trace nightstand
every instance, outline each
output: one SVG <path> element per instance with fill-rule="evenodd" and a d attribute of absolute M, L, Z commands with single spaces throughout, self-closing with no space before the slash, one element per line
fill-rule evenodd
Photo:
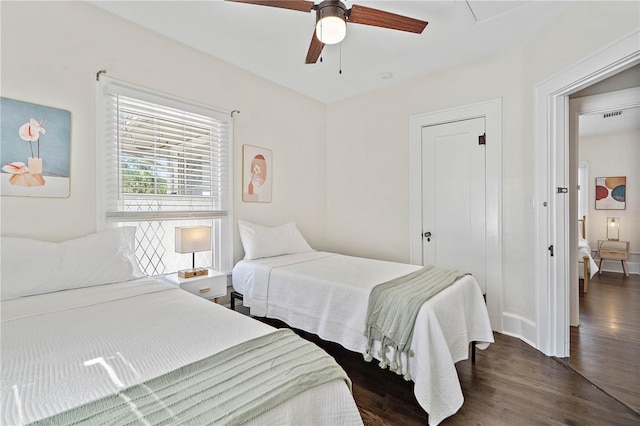
<path fill-rule="evenodd" d="M 226 295 L 227 287 L 227 277 L 225 273 L 221 273 L 209 268 L 209 274 L 205 276 L 199 276 L 188 278 L 182 278 L 176 273 L 166 275 L 162 278 L 168 283 L 179 286 L 181 289 L 203 298 L 210 300 L 214 300 L 217 304 L 219 298 Z"/>
<path fill-rule="evenodd" d="M 623 241 L 614 241 L 604 240 L 606 241 L 598 240 L 598 254 L 600 258 L 599 267 L 599 273 L 602 274 L 602 268 L 603 260 L 620 260 L 622 264 L 622 268 L 625 276 L 629 276 L 626 262 L 629 258 L 629 242 Z"/>

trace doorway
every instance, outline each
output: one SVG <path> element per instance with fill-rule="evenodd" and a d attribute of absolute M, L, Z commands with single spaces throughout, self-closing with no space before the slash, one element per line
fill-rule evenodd
<path fill-rule="evenodd" d="M 536 325 L 538 332 L 537 348 L 548 356 L 569 357 L 570 331 L 570 289 L 569 264 L 576 259 L 570 256 L 571 241 L 576 241 L 577 217 L 571 216 L 568 192 L 563 190 L 570 187 L 572 182 L 569 165 L 569 125 L 568 96 L 576 92 L 640 63 L 640 50 L 636 41 L 640 32 L 636 31 L 536 88 L 537 119 L 536 123 L 537 133 L 540 142 L 537 146 L 538 182 L 537 231 L 535 269 L 537 286 L 536 291 Z M 554 248 L 555 256 L 550 256 L 550 248 Z"/>
<path fill-rule="evenodd" d="M 637 126 L 638 108 L 640 104 L 640 90 L 638 86 L 640 74 L 640 64 L 570 96 L 569 119 L 570 187 L 575 188 L 582 184 L 577 180 L 580 161 L 580 152 L 581 138 L 602 139 L 602 143 L 610 137 L 612 133 L 634 130 L 629 126 Z M 592 249 L 597 250 L 597 241 L 605 238 L 604 227 L 596 228 L 593 224 L 602 224 L 613 212 L 597 212 L 587 200 L 583 200 L 585 206 L 583 214 L 587 216 L 586 225 L 587 234 L 592 234 L 587 239 Z M 570 326 L 579 326 L 579 290 L 577 265 L 574 261 L 570 266 Z M 598 160 L 596 167 L 603 162 L 619 162 L 618 156 L 624 156 L 624 151 L 620 151 L 619 139 L 607 142 L 607 147 L 615 146 L 619 149 L 608 150 L 598 153 L 592 153 Z M 572 188 L 572 197 L 570 201 L 571 218 L 583 217 L 579 212 L 579 197 Z M 578 238 L 571 239 L 570 258 L 577 258 L 577 249 L 574 243 Z M 600 87 L 613 87 L 618 76 L 622 77 L 616 81 L 620 90 L 603 91 Z M 593 186 L 593 179 L 583 183 L 587 192 Z M 608 119 L 602 117 L 613 112 L 620 114 Z M 636 232 L 634 226 L 627 235 L 627 239 Z M 638 160 L 627 157 L 626 161 L 633 163 Z M 626 75 L 633 76 L 625 81 Z M 627 218 L 627 224 L 632 218 Z M 598 172 L 596 176 L 604 174 Z"/>

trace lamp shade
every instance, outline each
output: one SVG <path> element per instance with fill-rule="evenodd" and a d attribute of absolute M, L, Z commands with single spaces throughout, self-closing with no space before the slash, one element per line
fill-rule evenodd
<path fill-rule="evenodd" d="M 617 217 L 608 217 L 607 220 L 607 240 L 612 241 L 618 241 L 619 239 L 619 218 Z"/>
<path fill-rule="evenodd" d="M 188 227 L 175 227 L 175 251 L 178 253 L 191 253 L 211 250 L 211 226 L 190 226 Z"/>

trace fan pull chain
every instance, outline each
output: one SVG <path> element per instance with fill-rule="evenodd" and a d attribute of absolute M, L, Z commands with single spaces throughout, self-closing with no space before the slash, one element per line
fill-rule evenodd
<path fill-rule="evenodd" d="M 342 43 L 340 43 L 339 50 L 339 73 L 341 76 L 342 72 Z"/>
<path fill-rule="evenodd" d="M 321 36 L 320 38 L 322 39 L 323 35 L 322 37 L 323 31 L 323 27 L 321 24 L 320 28 Z M 320 57 L 320 61 L 322 64 L 323 60 L 322 51 Z"/>

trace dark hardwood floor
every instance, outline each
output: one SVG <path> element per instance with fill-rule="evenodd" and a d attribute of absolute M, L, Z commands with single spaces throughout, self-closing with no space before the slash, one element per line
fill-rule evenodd
<path fill-rule="evenodd" d="M 640 414 L 633 409 L 638 400 L 640 356 L 637 326 L 640 307 L 637 294 L 640 289 L 640 278 L 622 280 L 613 273 L 610 278 L 603 273 L 599 280 L 591 282 L 588 295 L 580 297 L 584 316 L 580 330 L 572 330 L 571 358 L 559 359 L 548 357 L 516 338 L 495 333 L 496 342 L 483 351 L 478 350 L 475 365 L 468 360 L 456 364 L 465 402 L 460 410 L 441 424 L 448 425 L 640 425 Z M 337 344 L 323 341 L 316 336 L 302 332 L 303 337 L 314 342 L 331 354 L 345 370 L 353 382 L 353 393 L 365 425 L 426 425 L 427 415 L 417 402 L 413 394 L 413 384 L 388 371 L 379 369 L 376 363 L 364 362 L 361 354 L 349 352 Z M 285 325 L 277 321 L 263 320 L 278 327 Z M 635 343 L 631 347 L 623 343 L 628 339 Z M 237 310 L 248 314 L 248 309 L 241 306 Z M 602 305 L 609 307 L 600 311 L 595 307 Z M 612 337 L 606 330 L 615 329 Z M 592 334 L 589 327 L 598 332 Z M 589 312 L 602 312 L 593 315 Z"/>
<path fill-rule="evenodd" d="M 628 406 L 640 415 L 640 276 L 632 274 L 627 278 L 622 273 L 603 272 L 602 275 L 596 274 L 590 282 L 588 294 L 584 294 L 581 286 L 580 301 L 580 327 L 571 327 L 570 342 L 570 357 L 560 360 L 587 378 L 604 391 Z"/>

